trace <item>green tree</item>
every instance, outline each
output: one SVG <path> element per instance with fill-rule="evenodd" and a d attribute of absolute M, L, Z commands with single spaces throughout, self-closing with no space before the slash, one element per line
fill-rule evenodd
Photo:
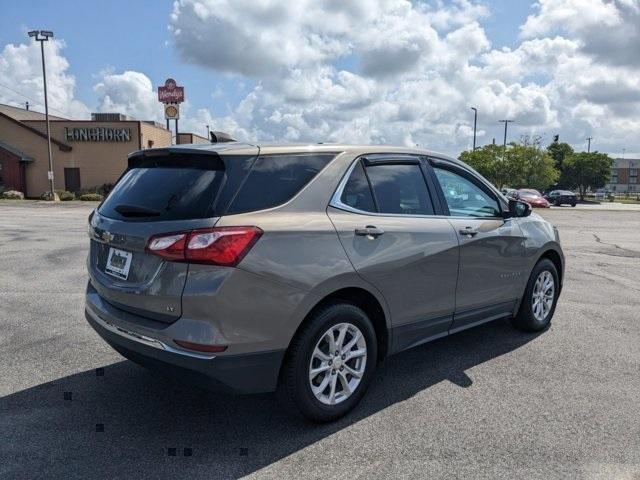
<path fill-rule="evenodd" d="M 611 168 L 613 161 L 607 154 L 596 152 L 581 152 L 572 154 L 566 158 L 563 167 L 561 183 L 570 188 L 577 188 L 582 201 L 587 190 L 600 188 L 604 186 L 609 179 Z"/>
<path fill-rule="evenodd" d="M 562 172 L 565 158 L 569 156 L 574 153 L 573 149 L 569 144 L 560 142 L 553 142 L 547 147 L 547 151 L 553 159 L 555 163 L 555 167 L 558 171 Z"/>
<path fill-rule="evenodd" d="M 512 177 L 517 181 L 513 184 L 522 188 L 533 188 L 541 191 L 556 183 L 561 173 L 556 170 L 554 160 L 547 152 L 538 145 L 532 144 L 527 144 L 523 142 L 522 144 L 514 144 L 507 150 L 506 157 Z"/>
<path fill-rule="evenodd" d="M 504 147 L 491 144 L 482 147 L 474 151 L 468 151 L 462 152 L 459 158 L 473 168 L 499 188 L 507 187 L 520 188 L 534 188 L 542 190 L 553 184 L 557 181 L 559 174 L 555 168 L 553 158 L 541 146 L 540 137 L 523 136 L 518 143 L 510 143 L 505 151 Z"/>
<path fill-rule="evenodd" d="M 508 176 L 504 170 L 502 162 L 503 150 L 502 146 L 498 146 L 493 144 L 489 144 L 477 149 L 474 151 L 466 151 L 462 152 L 459 158 L 477 171 L 483 176 L 499 188 L 507 184 L 508 180 Z"/>

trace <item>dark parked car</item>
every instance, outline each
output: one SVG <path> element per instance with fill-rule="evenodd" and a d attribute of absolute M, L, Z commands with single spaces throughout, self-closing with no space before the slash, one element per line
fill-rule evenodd
<path fill-rule="evenodd" d="M 551 321 L 562 286 L 564 262 L 558 231 L 523 202 L 506 199 L 488 182 L 464 163 L 424 150 L 379 146 L 319 145 L 253 145 L 231 142 L 213 145 L 186 145 L 138 151 L 130 155 L 128 169 L 105 200 L 89 218 L 90 251 L 88 261 L 89 280 L 86 291 L 86 317 L 93 328 L 122 355 L 140 364 L 210 388 L 244 393 L 278 391 L 290 410 L 316 421 L 331 421 L 345 414 L 361 400 L 380 360 L 392 354 L 499 318 L 510 318 L 515 327 L 527 331 L 543 331 Z"/>
<path fill-rule="evenodd" d="M 575 208 L 577 201 L 577 196 L 574 192 L 563 190 L 554 190 L 544 196 L 548 202 L 556 206 L 560 206 L 564 204 L 568 204 Z"/>

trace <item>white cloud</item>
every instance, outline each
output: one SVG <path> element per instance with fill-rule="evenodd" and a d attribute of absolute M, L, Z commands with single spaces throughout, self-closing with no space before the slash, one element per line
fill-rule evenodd
<path fill-rule="evenodd" d="M 93 87 L 99 98 L 98 111 L 103 112 L 123 113 L 142 120 L 149 120 L 162 121 L 163 117 L 162 108 L 157 98 L 157 94 L 150 79 L 144 73 L 133 71 L 126 71 L 120 74 L 106 71 L 101 74 L 101 80 Z"/>
<path fill-rule="evenodd" d="M 631 65 L 640 66 L 640 58 L 635 47 L 640 43 L 640 0 L 539 0 L 536 4 L 538 11 L 529 17 L 521 29 L 522 37 L 531 38 L 555 32 L 564 32 L 579 42 L 584 53 L 598 59 L 599 62 L 616 65 Z"/>
<path fill-rule="evenodd" d="M 607 151 L 640 151 L 639 125 L 640 111 L 640 0 L 538 0 L 533 12 L 522 25 L 520 43 L 510 48 L 492 48 L 482 23 L 491 13 L 481 0 L 420 1 L 396 0 L 299 0 L 295 2 L 271 0 L 177 0 L 169 21 L 172 42 L 183 60 L 229 75 L 235 82 L 229 87 L 217 82 L 211 93 L 216 102 L 228 104 L 225 112 L 216 114 L 185 102 L 182 106 L 181 130 L 204 134 L 206 124 L 245 140 L 334 141 L 419 145 L 453 154 L 471 146 L 473 116 L 469 106 L 478 107 L 480 144 L 502 136 L 500 118 L 516 119 L 510 130 L 512 139 L 523 133 L 560 134 L 562 139 L 581 146 L 585 137 L 594 135 L 596 148 Z M 143 72 L 101 72 L 94 87 L 99 111 L 118 111 L 142 119 L 164 121 L 153 83 Z M 0 53 L 0 82 L 39 100 L 42 96 L 39 49 L 32 45 L 8 45 Z M 57 40 L 46 45 L 51 105 L 77 118 L 89 115 L 86 106 L 74 99 L 75 80 L 62 53 L 65 44 Z M 0 88 L 0 100 L 16 104 L 24 100 Z M 224 99 L 227 93 L 239 101 Z"/>
<path fill-rule="evenodd" d="M 259 83 L 228 116 L 230 127 L 263 140 L 378 142 L 431 145 L 452 151 L 472 140 L 467 118 L 458 118 L 461 111 L 466 113 L 475 93 L 479 93 L 478 102 L 485 96 L 495 114 L 524 111 L 528 123 L 556 121 L 539 89 L 528 86 L 510 85 L 487 94 L 480 89 L 485 83 L 481 71 L 470 64 L 491 47 L 479 20 L 489 13 L 484 6 L 465 0 L 430 5 L 406 0 L 358 0 L 351 2 L 332 0 L 301 0 L 297 2 L 205 0 L 182 0 L 176 3 L 169 23 L 176 47 L 185 60 L 219 71 L 252 78 Z"/>
<path fill-rule="evenodd" d="M 25 44 L 7 44 L 0 53 L 0 102 L 17 106 L 24 107 L 24 102 L 28 100 L 33 108 L 44 112 L 44 96 L 40 45 L 36 42 Z M 47 77 L 48 100 L 51 114 L 73 118 L 88 118 L 89 110 L 82 102 L 74 99 L 75 89 L 75 77 L 68 72 L 69 64 L 61 52 L 65 47 L 64 41 L 54 39 L 45 43 L 45 54 Z"/>
<path fill-rule="evenodd" d="M 479 136 L 487 143 L 492 136 L 501 137 L 500 118 L 517 120 L 510 130 L 512 139 L 523 133 L 560 134 L 562 139 L 581 146 L 586 135 L 596 137 L 595 144 L 602 150 L 640 150 L 637 131 L 640 114 L 640 58 L 636 47 L 640 42 L 640 0 L 540 0 L 534 3 L 534 10 L 521 27 L 521 42 L 513 48 L 492 49 L 481 22 L 492 12 L 480 1 L 467 0 L 412 2 L 405 0 L 300 0 L 293 2 L 270 0 L 180 0 L 175 3 L 169 24 L 177 49 L 185 60 L 219 71 L 251 78 L 256 86 L 222 119 L 208 119 L 230 129 L 237 137 L 261 140 L 376 142 L 423 145 L 455 154 L 471 145 L 472 131 L 471 105 L 479 108 Z"/>

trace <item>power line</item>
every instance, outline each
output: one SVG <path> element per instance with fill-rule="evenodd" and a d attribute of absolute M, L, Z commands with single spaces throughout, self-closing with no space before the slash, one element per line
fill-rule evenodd
<path fill-rule="evenodd" d="M 30 97 L 12 88 L 2 84 L 0 84 L 0 87 L 4 88 L 24 98 L 33 102 L 37 105 L 39 105 L 43 106 L 44 104 L 40 102 L 40 101 Z M 51 107 L 49 107 L 50 109 L 55 111 L 67 117 L 71 117 L 72 116 L 68 113 L 70 112 L 65 112 L 55 108 Z"/>

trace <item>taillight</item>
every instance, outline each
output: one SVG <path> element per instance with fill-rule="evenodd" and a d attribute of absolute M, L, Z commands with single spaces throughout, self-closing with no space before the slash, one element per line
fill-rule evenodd
<path fill-rule="evenodd" d="M 150 239 L 147 246 L 147 251 L 149 252 L 170 260 L 185 260 L 185 248 L 187 233 L 179 233 L 163 236 L 155 236 Z"/>
<path fill-rule="evenodd" d="M 220 345 L 202 344 L 196 343 L 180 340 L 174 339 L 174 342 L 178 345 L 184 348 L 191 350 L 210 353 L 217 353 L 222 352 L 226 350 L 228 346 L 226 345 Z"/>
<path fill-rule="evenodd" d="M 234 266 L 238 264 L 263 233 L 260 228 L 251 226 L 245 227 L 220 227 L 152 236 L 147 245 L 147 252 L 172 261 L 186 261 L 196 263 L 212 264 L 226 266 Z"/>

